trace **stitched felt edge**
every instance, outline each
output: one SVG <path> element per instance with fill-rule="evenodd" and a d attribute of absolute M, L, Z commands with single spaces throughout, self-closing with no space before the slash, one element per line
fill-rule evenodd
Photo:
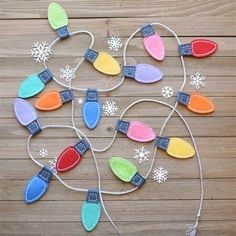
<path fill-rule="evenodd" d="M 21 87 L 23 87 L 31 77 L 32 76 L 36 76 L 38 77 L 38 74 L 34 74 L 28 77 L 23 80 L 19 87 L 18 94 L 19 97 L 22 98 L 29 98 L 34 96 L 41 92 L 45 87 L 45 84 L 38 78 L 42 84 L 43 84 L 43 88 L 39 89 L 35 89 L 34 92 L 30 93 L 26 96 L 22 96 L 20 95 Z"/>
<path fill-rule="evenodd" d="M 194 52 L 194 56 L 199 57 L 209 56 L 210 55 L 214 53 L 214 51 L 216 51 L 218 47 L 218 45 L 214 42 L 210 40 L 202 39 L 195 39 L 197 40 L 193 40 L 191 44 L 192 44 L 192 52 Z M 215 48 L 214 48 L 210 51 L 206 53 L 200 54 L 196 53 L 193 49 L 194 48 L 194 44 L 198 42 L 204 42 L 202 43 L 207 42 L 215 45 Z"/>
<path fill-rule="evenodd" d="M 77 166 L 82 159 L 82 155 L 79 154 L 73 147 L 74 146 L 69 146 L 71 147 L 66 148 L 59 156 L 56 163 L 56 168 L 59 173 L 65 172 L 72 169 Z M 78 158 L 76 162 L 73 164 L 67 167 L 62 169 L 58 167 L 59 164 L 62 158 L 60 158 L 69 148 L 73 148 L 80 157 L 81 158 Z"/>
<path fill-rule="evenodd" d="M 96 222 L 94 223 L 92 228 L 90 229 L 88 229 L 88 226 L 85 220 L 85 211 L 84 211 L 86 207 L 87 203 L 88 202 L 84 202 L 82 206 L 81 213 L 82 223 L 87 231 L 91 231 L 95 228 L 98 223 L 101 216 L 101 204 L 99 203 L 89 203 L 91 204 L 95 204 L 99 205 L 99 208 L 100 210 L 96 216 Z"/>
<path fill-rule="evenodd" d="M 192 111 L 196 113 L 202 114 L 206 114 L 214 112 L 215 108 L 215 106 L 213 102 L 208 99 L 208 98 L 201 94 L 197 93 L 192 93 L 190 97 L 190 101 L 192 96 L 193 98 L 194 96 L 196 97 L 200 96 L 207 101 L 210 105 L 211 103 L 211 109 L 208 110 L 210 111 L 197 110 L 193 109 L 190 105 L 190 103 L 186 106 Z"/>
<path fill-rule="evenodd" d="M 49 184 L 45 183 L 41 178 L 42 183 L 43 181 L 44 186 L 43 191 L 36 197 L 31 200 L 28 200 L 27 196 L 29 188 L 32 182 L 37 178 L 40 178 L 36 175 L 32 177 L 27 184 L 27 189 L 26 187 L 24 195 L 25 201 L 25 202 L 29 204 L 30 203 L 32 203 L 38 200 L 43 196 L 47 189 L 48 185 Z"/>
<path fill-rule="evenodd" d="M 35 110 L 32 105 L 28 102 L 22 99 L 18 98 L 16 98 L 15 101 L 16 104 L 16 101 L 19 101 L 27 105 L 31 110 L 34 114 L 36 118 L 34 119 L 37 119 L 37 114 Z M 16 107 L 14 103 L 14 111 L 19 122 L 24 126 L 26 126 L 32 122 L 32 121 L 28 123 L 22 122 L 18 119 L 19 115 L 18 110 L 17 112 Z"/>
<path fill-rule="evenodd" d="M 98 102 L 85 102 L 83 108 L 83 119 L 86 125 L 89 129 L 93 129 L 98 125 L 100 120 L 101 120 L 101 107 L 100 102 L 96 101 Z M 99 111 L 97 116 L 96 121 L 93 126 L 91 126 L 89 125 L 85 115 L 86 105 L 90 104 L 88 103 L 97 103 L 98 105 L 98 109 L 99 107 L 98 111 Z"/>
<path fill-rule="evenodd" d="M 46 111 L 55 110 L 61 107 L 63 104 L 61 100 L 61 98 L 59 92 L 60 91 L 53 90 L 52 91 L 48 91 L 48 92 L 44 94 L 40 97 L 39 98 L 35 103 L 35 107 L 39 110 Z M 59 99 L 57 104 L 54 106 L 49 108 L 41 107 L 38 105 L 38 101 L 44 96 L 50 93 L 55 93 L 57 94 Z"/>

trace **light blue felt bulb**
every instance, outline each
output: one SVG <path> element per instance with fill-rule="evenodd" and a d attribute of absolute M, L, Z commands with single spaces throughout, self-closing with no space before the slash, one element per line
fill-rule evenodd
<path fill-rule="evenodd" d="M 86 231 L 91 231 L 95 228 L 99 221 L 101 216 L 101 206 L 99 194 L 98 190 L 94 189 L 92 189 L 88 191 L 88 192 L 86 200 L 83 204 L 81 210 L 81 215 L 82 223 Z"/>
<path fill-rule="evenodd" d="M 24 195 L 24 199 L 25 203 L 30 204 L 35 202 L 39 200 L 46 192 L 47 191 L 49 182 L 52 176 L 53 175 L 51 170 L 48 168 L 44 166 L 40 172 L 39 171 L 38 175 L 33 176 L 28 182 L 25 188 Z"/>
<path fill-rule="evenodd" d="M 33 74 L 27 77 L 21 84 L 18 91 L 18 96 L 21 98 L 26 98 L 33 97 L 44 89 L 46 84 L 47 83 L 54 77 L 49 69 L 47 69 L 37 74 Z"/>
<path fill-rule="evenodd" d="M 98 97 L 98 93 L 97 90 L 93 89 L 88 89 L 86 94 L 86 98 L 85 102 L 83 106 L 83 119 L 86 126 L 90 129 L 94 129 L 98 124 L 101 118 L 101 108 Z"/>

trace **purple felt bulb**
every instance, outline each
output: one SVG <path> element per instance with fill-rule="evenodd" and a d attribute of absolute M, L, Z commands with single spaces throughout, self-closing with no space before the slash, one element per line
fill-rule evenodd
<path fill-rule="evenodd" d="M 31 104 L 25 100 L 24 99 L 17 98 L 14 102 L 14 111 L 16 116 L 18 120 L 22 125 L 27 127 L 27 128 L 31 134 L 35 134 L 41 131 L 40 125 L 39 124 L 37 120 L 37 114 L 35 110 Z"/>
<path fill-rule="evenodd" d="M 124 66 L 123 73 L 124 71 L 124 76 L 131 78 L 133 78 L 137 81 L 141 83 L 153 83 L 159 81 L 163 78 L 163 74 L 161 70 L 154 66 L 149 64 L 144 64 L 140 63 L 135 66 Z"/>

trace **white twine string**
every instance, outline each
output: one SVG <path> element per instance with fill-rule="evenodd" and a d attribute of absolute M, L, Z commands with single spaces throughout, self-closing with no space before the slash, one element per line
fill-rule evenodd
<path fill-rule="evenodd" d="M 103 152 L 109 149 L 113 144 L 117 135 L 117 131 L 115 131 L 112 139 L 109 145 L 102 149 L 97 149 L 93 148 L 91 143 L 84 133 L 80 130 L 76 128 L 74 120 L 74 101 L 72 101 L 72 108 L 71 115 L 72 113 L 71 119 L 73 127 L 66 125 L 49 125 L 42 127 L 42 129 L 49 128 L 70 128 L 74 130 L 80 138 L 84 137 L 90 145 L 97 173 L 98 181 L 98 186 L 101 203 L 105 213 L 115 229 L 119 235 L 120 234 L 116 226 L 109 215 L 105 207 L 102 197 L 102 193 L 106 194 L 119 195 L 130 193 L 138 189 L 137 187 L 126 191 L 118 192 L 114 192 L 101 190 L 101 181 L 99 169 L 97 162 L 96 157 L 94 152 Z M 165 120 L 162 126 L 160 131 L 159 136 L 161 136 L 168 122 L 172 116 L 175 111 L 186 126 L 189 133 L 191 137 L 194 148 L 196 152 L 198 163 L 200 183 L 201 192 L 200 197 L 200 202 L 195 223 L 194 228 L 197 227 L 201 212 L 203 201 L 203 195 L 204 191 L 202 169 L 200 156 L 197 147 L 196 143 L 190 128 L 186 121 L 176 108 L 178 103 L 177 102 L 172 106 L 164 102 L 153 99 L 141 99 L 130 104 L 123 112 L 120 116 L 120 120 L 130 108 L 139 103 L 144 102 L 152 102 L 157 103 L 168 106 L 168 107 L 173 109 Z M 128 45 L 130 41 L 142 28 L 139 28 L 129 37 L 124 47 L 123 55 L 124 65 L 126 65 L 126 53 Z M 54 176 L 66 187 L 75 191 L 87 192 L 89 189 L 85 189 L 77 188 L 73 187 L 64 182 L 55 172 Z M 186 84 L 186 70 L 183 57 L 181 54 L 180 58 L 182 66 L 183 72 L 183 82 L 179 91 L 182 91 Z M 153 23 L 150 25 L 156 25 L 160 26 L 164 28 L 174 35 L 177 41 L 178 45 L 182 45 L 178 37 L 175 32 L 168 27 L 163 24 L 159 23 Z M 27 141 L 27 150 L 31 159 L 37 164 L 42 167 L 44 166 L 36 160 L 33 156 L 30 150 L 30 141 L 33 135 L 30 135 Z M 153 167 L 157 152 L 157 148 L 155 146 L 154 153 L 150 167 L 145 177 L 146 180 L 151 172 Z M 82 33 L 86 33 L 90 35 L 91 39 L 90 48 L 94 45 L 94 38 L 92 34 L 88 31 L 76 31 L 71 33 L 71 35 Z M 82 89 L 74 87 L 69 84 L 69 86 L 64 84 L 59 81 L 54 77 L 54 80 L 61 85 L 65 87 L 73 89 L 79 91 L 85 91 L 88 89 Z M 114 90 L 122 85 L 124 79 L 124 75 L 119 84 L 109 89 L 99 90 L 97 91 L 104 92 L 108 92 Z M 76 71 L 85 59 L 83 57 L 76 66 Z M 51 47 L 60 39 L 58 37 L 48 46 Z M 46 62 L 44 60 L 44 67 L 47 68 Z"/>

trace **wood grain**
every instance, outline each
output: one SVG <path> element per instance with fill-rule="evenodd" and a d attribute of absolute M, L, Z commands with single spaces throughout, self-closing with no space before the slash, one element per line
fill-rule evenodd
<path fill-rule="evenodd" d="M 178 34 L 182 43 L 187 43 L 198 37 L 210 39 L 218 43 L 219 49 L 213 56 L 203 59 L 185 58 L 187 73 L 187 82 L 184 92 L 191 92 L 195 89 L 189 85 L 189 76 L 198 72 L 206 77 L 206 86 L 199 91 L 208 96 L 216 105 L 216 111 L 204 117 L 190 112 L 183 106 L 177 107 L 190 126 L 196 140 L 202 160 L 205 191 L 203 209 L 199 225 L 199 236 L 236 236 L 236 134 L 236 27 L 236 5 L 234 1 L 226 0 L 176 1 L 138 1 L 130 0 L 92 1 L 59 0 L 69 15 L 69 30 L 90 30 L 95 36 L 94 50 L 107 51 L 106 41 L 112 34 L 121 37 L 124 43 L 135 29 L 150 22 L 160 22 L 166 24 Z M 89 234 L 83 230 L 80 218 L 80 208 L 86 194 L 68 190 L 53 177 L 47 193 L 40 201 L 32 205 L 26 205 L 22 200 L 23 191 L 26 181 L 40 169 L 29 159 L 26 147 L 27 131 L 15 119 L 12 104 L 17 95 L 18 86 L 27 75 L 43 70 L 42 64 L 36 64 L 30 57 L 30 49 L 34 42 L 39 41 L 51 42 L 55 37 L 55 32 L 48 26 L 47 15 L 48 0 L 29 1 L 25 0 L 0 0 L 0 117 L 0 236 L 30 235 L 116 235 L 104 213 L 96 229 Z M 156 184 L 150 175 L 145 185 L 135 193 L 119 196 L 103 195 L 106 206 L 122 235 L 181 236 L 185 234 L 186 225 L 194 222 L 199 200 L 200 189 L 197 158 L 182 161 L 169 157 L 165 152 L 158 150 L 154 166 L 162 166 L 169 171 L 168 181 L 163 184 Z M 162 62 L 158 62 L 151 58 L 144 49 L 141 34 L 136 35 L 128 47 L 128 64 L 149 63 L 161 69 L 165 75 L 163 80 L 155 84 L 144 85 L 127 78 L 120 88 L 110 93 L 101 93 L 101 101 L 115 100 L 120 110 L 112 117 L 103 116 L 100 125 L 93 131 L 85 130 L 81 115 L 81 105 L 75 103 L 75 123 L 90 139 L 95 148 L 105 147 L 111 141 L 117 119 L 126 106 L 138 99 L 149 98 L 160 100 L 173 105 L 183 78 L 176 42 L 169 32 L 157 27 L 158 33 L 163 37 L 166 48 L 166 59 Z M 120 181 L 113 175 L 108 165 L 108 158 L 116 154 L 136 163 L 141 174 L 146 175 L 150 161 L 139 164 L 133 159 L 135 148 L 140 148 L 140 144 L 127 139 L 124 135 L 118 134 L 114 145 L 105 153 L 96 154 L 102 178 L 102 189 L 112 191 L 122 191 L 130 189 L 132 185 Z M 32 139 L 31 150 L 36 159 L 45 165 L 56 156 L 66 147 L 77 142 L 76 134 L 72 130 L 64 129 L 47 129 Z M 59 78 L 59 69 L 67 64 L 73 66 L 80 60 L 88 46 L 89 38 L 85 35 L 79 35 L 56 44 L 48 64 L 55 76 Z M 150 124 L 158 135 L 161 126 L 171 109 L 167 107 L 152 103 L 141 103 L 132 108 L 125 116 L 125 120 L 139 120 Z M 72 171 L 60 175 L 63 180 L 76 187 L 86 188 L 97 186 L 97 179 L 93 160 L 89 150 L 85 155 L 79 166 Z M 77 72 L 73 85 L 82 88 L 94 87 L 101 88 L 109 88 L 120 82 L 121 76 L 111 77 L 100 74 L 88 63 L 84 62 Z M 62 108 L 52 112 L 38 112 L 41 125 L 56 124 L 70 124 L 71 103 L 67 103 Z M 164 135 L 182 137 L 191 142 L 188 132 L 178 116 L 174 114 L 164 131 Z M 49 90 L 63 88 L 54 82 L 50 82 L 42 93 L 28 100 L 32 105 L 40 95 Z M 174 90 L 174 96 L 168 100 L 162 97 L 161 90 L 165 86 L 171 86 Z M 123 65 L 122 51 L 111 54 Z M 150 150 L 149 160 L 153 155 L 153 142 L 142 145 Z M 42 148 L 48 149 L 48 156 L 41 158 L 38 151 Z M 84 92 L 74 92 L 76 98 L 84 97 Z"/>

